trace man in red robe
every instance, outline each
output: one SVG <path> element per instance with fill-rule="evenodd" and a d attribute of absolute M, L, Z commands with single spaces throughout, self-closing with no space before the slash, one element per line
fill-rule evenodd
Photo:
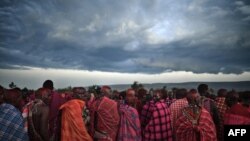
<path fill-rule="evenodd" d="M 95 93 L 95 97 L 91 103 L 89 109 L 90 107 L 90 116 L 91 114 L 90 121 L 90 135 L 95 139 L 93 140 L 104 141 L 111 141 L 109 140 L 115 141 L 117 136 L 118 129 L 120 120 L 120 117 L 118 111 L 118 107 L 117 102 L 105 96 L 104 91 L 108 91 L 105 89 L 108 87 L 101 87 L 103 88 L 96 87 Z"/>
<path fill-rule="evenodd" d="M 158 90 L 154 91 L 154 99 L 146 104 L 147 105 L 144 105 L 141 115 L 142 135 L 142 140 L 145 141 L 153 141 L 158 140 L 171 141 L 173 140 L 172 135 L 172 131 L 170 117 L 170 113 L 169 109 L 166 104 L 164 100 L 165 99 L 162 99 L 163 94 L 162 96 L 161 90 Z"/>
<path fill-rule="evenodd" d="M 175 127 L 175 133 L 176 141 L 217 141 L 215 125 L 214 124 L 212 118 L 210 114 L 205 108 L 201 107 L 198 104 L 199 95 L 196 90 L 193 89 L 188 93 L 187 98 L 189 105 L 188 107 L 184 107 L 182 110 L 182 114 L 176 122 Z"/>
<path fill-rule="evenodd" d="M 43 84 L 43 88 L 50 89 L 52 92 L 52 97 L 51 101 L 49 105 L 49 112 L 50 110 L 49 117 L 49 133 L 50 139 L 54 140 L 58 140 L 59 136 L 60 128 L 59 130 L 59 125 L 60 123 L 58 119 L 61 118 L 57 115 L 59 115 L 59 108 L 62 104 L 66 102 L 66 99 L 65 99 L 59 94 L 55 91 L 54 90 L 54 84 L 52 80 L 45 80 Z"/>
<path fill-rule="evenodd" d="M 135 92 L 133 89 L 128 89 L 126 92 L 126 98 L 125 96 L 126 101 L 124 104 L 120 104 L 119 109 L 120 116 L 121 120 L 120 121 L 120 126 L 117 140 L 120 141 L 132 141 L 136 140 L 137 141 L 141 141 L 141 128 L 139 116 L 137 111 L 135 108 L 136 101 Z"/>
<path fill-rule="evenodd" d="M 219 89 L 217 95 L 216 99 L 215 100 L 216 105 L 218 109 L 218 111 L 220 123 L 217 127 L 217 134 L 218 140 L 223 141 L 224 139 L 224 115 L 227 109 L 227 106 L 225 102 L 225 98 L 227 93 L 227 90 L 225 89 Z"/>
<path fill-rule="evenodd" d="M 238 102 L 239 96 L 239 94 L 238 93 L 234 91 L 231 91 L 227 94 L 226 99 L 226 103 L 229 107 L 226 112 L 224 116 L 224 124 L 229 125 L 242 125 L 247 124 L 245 125 L 250 125 L 250 116 L 249 107 L 246 105 L 249 105 L 249 102 L 248 104 L 244 102 L 244 104 Z M 250 99 L 249 98 L 249 93 L 244 94 Z M 244 98 L 243 101 L 245 101 Z M 247 101 L 249 101 L 248 99 Z"/>

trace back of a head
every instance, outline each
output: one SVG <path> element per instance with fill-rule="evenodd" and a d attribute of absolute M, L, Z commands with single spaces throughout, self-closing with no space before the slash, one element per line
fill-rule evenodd
<path fill-rule="evenodd" d="M 163 89 L 165 88 L 161 89 L 162 95 L 163 100 L 164 99 L 168 98 L 168 93 L 167 89 Z"/>
<path fill-rule="evenodd" d="M 217 96 L 220 97 L 226 97 L 227 93 L 227 90 L 225 89 L 219 89 L 217 93 Z"/>
<path fill-rule="evenodd" d="M 53 82 L 52 80 L 46 80 L 43 84 L 43 88 L 46 88 L 52 90 L 54 89 Z"/>
<path fill-rule="evenodd" d="M 239 94 L 235 91 L 231 91 L 227 93 L 225 101 L 227 105 L 227 106 L 231 107 L 238 102 L 239 98 Z"/>
<path fill-rule="evenodd" d="M 112 99 L 117 100 L 119 100 L 119 96 L 120 92 L 117 90 L 113 90 L 112 95 Z"/>
<path fill-rule="evenodd" d="M 125 100 L 126 96 L 126 91 L 124 90 L 125 91 L 121 91 L 119 94 L 119 99 L 121 100 Z"/>
<path fill-rule="evenodd" d="M 243 105 L 249 107 L 250 105 L 250 91 L 243 91 L 242 93 L 241 91 L 240 99 L 241 97 L 241 101 Z"/>
<path fill-rule="evenodd" d="M 101 87 L 97 85 L 94 85 L 88 88 L 88 93 L 91 93 L 89 94 L 93 93 L 95 96 L 97 98 L 102 96 Z"/>
<path fill-rule="evenodd" d="M 20 108 L 19 105 L 20 107 L 20 103 L 22 99 L 22 96 L 21 89 L 17 88 L 13 88 L 15 89 L 10 89 L 6 90 L 6 92 L 4 94 L 4 100 L 5 102 L 15 106 L 15 107 Z"/>
<path fill-rule="evenodd" d="M 201 96 L 205 96 L 207 93 L 208 89 L 208 85 L 206 84 L 199 84 L 198 88 L 197 88 L 199 93 Z"/>
<path fill-rule="evenodd" d="M 147 94 L 147 90 L 143 88 L 140 88 L 138 91 L 137 97 L 140 99 L 141 99 Z"/>
<path fill-rule="evenodd" d="M 176 89 L 176 94 L 175 92 L 176 96 L 176 99 L 180 99 L 186 97 L 188 92 L 187 89 L 183 88 L 179 89 Z"/>

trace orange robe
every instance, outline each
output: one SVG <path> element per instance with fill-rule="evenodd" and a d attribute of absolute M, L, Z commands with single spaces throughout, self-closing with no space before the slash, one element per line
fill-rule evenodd
<path fill-rule="evenodd" d="M 61 141 L 71 141 L 69 140 L 76 141 L 92 141 L 92 139 L 88 133 L 86 129 L 85 124 L 82 117 L 82 111 L 85 105 L 85 102 L 81 100 L 73 99 L 63 104 L 60 108 L 61 111 L 62 109 L 61 126 Z"/>

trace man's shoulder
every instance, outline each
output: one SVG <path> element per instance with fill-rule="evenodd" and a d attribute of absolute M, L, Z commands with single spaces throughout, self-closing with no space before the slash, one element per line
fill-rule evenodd
<path fill-rule="evenodd" d="M 214 104 L 215 102 L 216 101 L 208 97 L 202 96 L 201 96 L 200 100 L 202 100 L 204 102 L 209 102 Z"/>
<path fill-rule="evenodd" d="M 0 114 L 0 117 L 2 120 L 11 121 L 11 123 L 16 123 L 14 124 L 21 122 L 22 120 L 22 116 L 20 111 L 12 105 L 10 104 L 4 103 L 0 106 L 1 108 L 0 109 L 2 114 Z M 2 109 L 3 108 L 5 109 Z"/>
<path fill-rule="evenodd" d="M 182 104 L 188 104 L 188 102 L 186 98 L 181 98 L 183 99 L 178 99 L 173 102 L 170 106 L 172 108 L 173 108 Z"/>
<path fill-rule="evenodd" d="M 20 113 L 20 111 L 14 106 L 10 104 L 6 103 L 2 103 L 0 106 L 1 111 L 5 113 L 14 113 L 12 114 L 16 113 Z"/>
<path fill-rule="evenodd" d="M 14 109 L 16 108 L 12 105 L 7 103 L 2 103 L 0 106 L 0 108 L 10 109 Z"/>

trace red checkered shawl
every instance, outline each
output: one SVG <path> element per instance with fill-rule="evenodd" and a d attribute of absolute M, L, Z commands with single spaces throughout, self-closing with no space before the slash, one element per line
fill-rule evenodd
<path fill-rule="evenodd" d="M 120 120 L 120 115 L 119 117 L 117 102 L 108 98 L 104 96 L 103 98 L 96 100 L 91 104 L 90 109 L 91 118 L 90 125 L 90 133 L 93 138 L 95 130 L 99 131 L 100 132 L 106 132 L 109 137 L 112 138 L 113 141 L 117 140 L 116 139 L 117 134 Z M 97 141 L 105 141 L 109 139 L 107 139 L 100 139 Z"/>
<path fill-rule="evenodd" d="M 227 109 L 227 106 L 225 102 L 225 97 L 217 97 L 215 102 L 218 109 L 219 114 L 221 121 L 223 119 L 223 115 L 224 115 Z"/>
<path fill-rule="evenodd" d="M 187 106 L 188 106 L 188 102 L 186 98 L 181 98 L 183 99 L 179 99 L 174 102 L 170 105 L 170 114 L 171 112 L 170 116 L 171 120 L 171 125 L 174 130 L 176 120 L 178 119 L 181 114 L 181 109 Z"/>
<path fill-rule="evenodd" d="M 143 130 L 149 122 L 149 121 L 151 118 L 153 112 L 154 106 L 154 101 L 150 101 L 148 102 L 143 106 L 140 116 L 141 126 Z"/>
<path fill-rule="evenodd" d="M 217 140 L 216 135 L 216 131 L 215 126 L 211 117 L 208 111 L 203 108 L 202 108 L 200 112 L 200 116 L 198 120 L 196 121 L 198 122 L 197 125 L 194 125 L 190 119 L 183 113 L 176 122 L 175 130 L 176 132 L 176 141 L 198 141 L 196 140 L 205 141 L 215 141 Z"/>
<path fill-rule="evenodd" d="M 144 106 L 144 108 L 148 108 L 149 110 L 147 111 L 151 112 L 151 114 L 147 114 L 152 116 L 146 118 L 149 118 L 145 121 L 147 121 L 146 127 L 142 129 L 143 131 L 143 141 L 163 141 L 161 140 L 168 141 L 172 141 L 172 132 L 170 120 L 170 112 L 165 103 L 164 100 L 160 100 L 162 101 L 154 102 L 151 101 L 148 106 Z M 146 110 L 148 109 L 143 109 L 143 111 Z M 142 120 L 141 122 L 143 122 Z"/>
<path fill-rule="evenodd" d="M 225 102 L 225 97 L 217 97 L 215 101 L 216 105 L 218 109 L 218 111 L 220 123 L 217 127 L 217 134 L 218 140 L 225 140 L 223 139 L 224 137 L 224 115 L 227 109 L 227 106 Z"/>
<path fill-rule="evenodd" d="M 141 141 L 141 128 L 140 121 L 138 113 L 136 109 L 132 107 L 127 105 L 122 104 L 119 106 L 120 118 L 120 126 L 118 134 L 118 141 Z"/>

